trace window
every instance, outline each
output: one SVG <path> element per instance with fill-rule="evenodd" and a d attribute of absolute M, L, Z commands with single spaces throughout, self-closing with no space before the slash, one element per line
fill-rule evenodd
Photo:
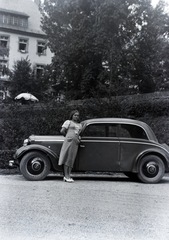
<path fill-rule="evenodd" d="M 28 26 L 28 17 L 30 16 L 26 15 L 24 16 L 10 13 L 2 12 L 0 12 L 0 23 L 4 24 L 5 25 L 16 26 L 24 28 L 27 28 Z"/>
<path fill-rule="evenodd" d="M 108 126 L 108 135 L 107 133 L 108 137 L 117 137 L 118 135 L 118 126 L 120 125 L 116 124 L 111 124 L 109 125 Z"/>
<path fill-rule="evenodd" d="M 40 55 L 45 55 L 46 53 L 45 44 L 47 44 L 43 41 L 37 41 L 37 53 Z"/>
<path fill-rule="evenodd" d="M 14 16 L 10 15 L 9 18 L 10 25 L 14 25 Z"/>
<path fill-rule="evenodd" d="M 25 18 L 21 18 L 21 16 L 18 20 L 18 25 L 21 27 L 27 28 L 28 26 L 28 20 Z"/>
<path fill-rule="evenodd" d="M 120 127 L 119 136 L 121 138 L 131 138 L 130 132 L 126 129 L 126 125 L 122 125 L 121 129 Z"/>
<path fill-rule="evenodd" d="M 119 136 L 119 137 L 128 138 L 133 138 L 148 139 L 148 138 L 145 132 L 141 127 L 134 125 L 126 124 L 122 124 L 120 129 Z"/>
<path fill-rule="evenodd" d="M 19 18 L 18 17 L 14 17 L 13 20 L 13 24 L 17 26 L 19 25 Z"/>
<path fill-rule="evenodd" d="M 9 44 L 9 38 L 10 37 L 6 36 L 1 35 L 0 38 L 0 46 L 4 48 L 8 48 Z"/>
<path fill-rule="evenodd" d="M 28 51 L 28 39 L 26 39 L 20 38 L 19 41 L 19 51 L 23 53 L 29 52 Z"/>
<path fill-rule="evenodd" d="M 3 14 L 2 19 L 2 23 L 7 24 L 9 24 L 9 15 Z"/>
<path fill-rule="evenodd" d="M 119 125 L 117 124 L 105 123 L 101 123 L 99 124 L 92 124 L 86 127 L 85 132 L 84 130 L 83 136 L 92 137 L 117 137 L 118 135 L 118 131 Z"/>
<path fill-rule="evenodd" d="M 43 74 L 44 70 L 44 65 L 37 64 L 36 67 L 36 76 L 39 77 Z"/>
<path fill-rule="evenodd" d="M 87 126 L 83 134 L 83 136 L 88 137 L 105 137 L 106 135 L 106 126 L 103 124 L 92 124 L 88 126 Z"/>
<path fill-rule="evenodd" d="M 106 123 L 102 123 L 100 124 L 91 124 L 87 126 L 83 133 L 83 136 L 88 137 L 102 137 L 119 138 L 117 137 L 124 138 L 135 138 L 144 139 L 148 139 L 148 138 L 144 129 L 139 126 L 135 125 L 128 124 Z"/>
<path fill-rule="evenodd" d="M 8 61 L 6 60 L 0 60 L 0 76 L 3 76 L 8 74 Z"/>

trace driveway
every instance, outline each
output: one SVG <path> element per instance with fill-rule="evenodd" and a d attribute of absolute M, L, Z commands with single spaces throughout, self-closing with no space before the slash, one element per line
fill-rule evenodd
<path fill-rule="evenodd" d="M 31 182 L 26 180 L 20 175 L 0 175 L 0 187 L 1 191 L 0 200 L 0 240 L 36 240 L 40 239 L 47 240 L 139 240 L 169 240 L 169 176 L 165 176 L 160 184 L 145 184 L 131 181 L 123 175 L 116 175 L 100 177 L 100 175 L 74 175 L 75 183 L 67 183 L 63 182 L 62 177 L 57 175 L 50 175 L 46 180 L 37 182 Z"/>

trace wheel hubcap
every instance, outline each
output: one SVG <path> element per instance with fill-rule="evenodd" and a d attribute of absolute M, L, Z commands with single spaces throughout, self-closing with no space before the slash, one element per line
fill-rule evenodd
<path fill-rule="evenodd" d="M 159 171 L 159 167 L 157 163 L 155 162 L 148 162 L 144 164 L 143 169 L 143 174 L 147 177 L 151 178 L 155 177 L 158 173 Z"/>
<path fill-rule="evenodd" d="M 32 169 L 35 171 L 39 171 L 41 169 L 41 165 L 42 166 L 40 161 L 39 160 L 36 160 L 32 161 Z"/>
<path fill-rule="evenodd" d="M 43 159 L 42 159 L 38 157 L 33 157 L 35 158 L 30 159 L 29 163 L 28 161 L 27 169 L 30 174 L 34 175 L 38 175 L 42 173 L 44 169 L 45 166 L 44 163 Z"/>
<path fill-rule="evenodd" d="M 147 164 L 147 172 L 150 174 L 154 174 L 157 170 L 156 165 L 149 163 L 151 164 Z"/>

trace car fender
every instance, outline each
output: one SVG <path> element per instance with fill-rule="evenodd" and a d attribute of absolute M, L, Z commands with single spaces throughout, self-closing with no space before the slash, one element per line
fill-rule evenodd
<path fill-rule="evenodd" d="M 14 155 L 14 158 L 18 160 L 22 160 L 20 159 L 27 153 L 31 151 L 38 151 L 46 154 L 49 158 L 54 169 L 58 169 L 58 162 L 59 156 L 54 152 L 50 149 L 44 146 L 36 144 L 31 144 L 33 145 L 29 145 L 23 146 L 18 149 L 17 150 Z"/>
<path fill-rule="evenodd" d="M 151 148 L 153 149 L 149 149 L 142 152 L 138 155 L 134 164 L 133 168 L 133 172 L 138 172 L 139 170 L 139 164 L 141 160 L 144 156 L 151 155 L 155 155 L 161 158 L 163 161 L 165 165 L 166 169 L 169 169 L 169 160 L 166 155 L 163 149 L 158 149 L 158 150 L 155 148 Z"/>

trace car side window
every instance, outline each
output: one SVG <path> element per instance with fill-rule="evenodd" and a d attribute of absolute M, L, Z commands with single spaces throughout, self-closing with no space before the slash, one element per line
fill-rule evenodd
<path fill-rule="evenodd" d="M 119 133 L 119 137 L 130 138 L 148 139 L 147 135 L 144 130 L 145 129 L 143 129 L 140 127 L 135 125 L 127 124 L 121 124 L 121 127 Z"/>
<path fill-rule="evenodd" d="M 119 137 L 122 138 L 131 138 L 131 136 L 129 130 L 128 130 L 126 125 L 122 125 L 119 129 Z"/>
<path fill-rule="evenodd" d="M 120 125 L 116 124 L 112 124 L 108 125 L 108 132 L 107 136 L 110 137 L 117 137 L 118 135 L 118 126 Z"/>
<path fill-rule="evenodd" d="M 84 131 L 82 135 L 82 136 L 89 137 L 105 137 L 106 135 L 106 128 L 105 124 L 91 124 L 87 126 Z"/>

